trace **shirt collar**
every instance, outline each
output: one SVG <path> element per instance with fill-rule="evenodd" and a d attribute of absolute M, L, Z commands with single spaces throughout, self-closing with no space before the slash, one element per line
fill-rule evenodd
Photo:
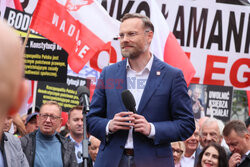
<path fill-rule="evenodd" d="M 141 72 L 145 71 L 147 69 L 149 72 L 151 70 L 153 62 L 153 57 L 154 57 L 151 53 L 151 57 L 149 61 L 142 71 Z M 128 59 L 127 60 L 126 65 L 126 69 L 129 70 L 133 70 L 130 65 Z"/>
<path fill-rule="evenodd" d="M 195 155 L 196 151 L 189 157 L 186 157 L 183 153 L 183 157 L 186 158 L 195 159 Z"/>
<path fill-rule="evenodd" d="M 77 145 L 81 145 L 82 143 L 83 142 L 78 143 L 73 139 L 71 135 L 68 136 L 71 141 Z"/>

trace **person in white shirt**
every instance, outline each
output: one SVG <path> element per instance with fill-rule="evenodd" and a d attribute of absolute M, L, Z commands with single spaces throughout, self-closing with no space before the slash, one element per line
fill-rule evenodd
<path fill-rule="evenodd" d="M 185 152 L 183 156 L 182 155 L 181 160 L 180 162 L 182 167 L 195 167 L 198 159 L 199 154 L 201 151 L 201 149 L 197 146 L 199 146 L 200 134 L 199 136 L 200 130 L 200 129 L 199 125 L 197 121 L 195 121 L 196 128 L 195 131 L 191 137 L 184 141 L 185 147 Z"/>

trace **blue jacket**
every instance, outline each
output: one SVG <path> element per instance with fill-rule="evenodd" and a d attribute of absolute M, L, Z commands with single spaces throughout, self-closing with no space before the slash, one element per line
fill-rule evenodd
<path fill-rule="evenodd" d="M 194 118 L 192 113 L 190 96 L 187 93 L 186 83 L 181 70 L 175 68 L 159 60 L 158 58 L 154 57 L 152 67 L 138 108 L 137 113 L 144 116 L 148 122 L 154 123 L 156 133 L 153 140 L 139 133 L 133 133 L 134 153 L 134 159 L 137 167 L 169 167 L 174 166 L 173 157 L 170 142 L 185 140 L 191 136 L 195 129 Z M 100 139 L 101 143 L 95 165 L 97 167 L 118 167 L 128 135 L 128 131 L 118 131 L 111 135 L 106 136 L 106 132 L 105 129 L 108 121 L 112 119 L 116 113 L 126 110 L 121 98 L 121 94 L 124 89 L 127 89 L 126 68 L 126 60 L 125 60 L 104 68 L 96 87 L 90 106 L 90 111 L 87 116 L 87 124 L 90 133 Z"/>

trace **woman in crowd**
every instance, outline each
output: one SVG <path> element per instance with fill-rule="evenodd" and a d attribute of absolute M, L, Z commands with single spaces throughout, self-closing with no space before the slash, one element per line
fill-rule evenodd
<path fill-rule="evenodd" d="M 175 142 L 171 143 L 171 144 L 173 155 L 175 167 L 181 167 L 180 160 L 182 155 L 185 150 L 185 146 L 183 142 L 179 141 Z"/>
<path fill-rule="evenodd" d="M 212 143 L 204 148 L 200 154 L 199 157 L 197 165 L 197 167 L 228 167 L 228 162 L 226 153 L 223 147 L 215 143 Z"/>

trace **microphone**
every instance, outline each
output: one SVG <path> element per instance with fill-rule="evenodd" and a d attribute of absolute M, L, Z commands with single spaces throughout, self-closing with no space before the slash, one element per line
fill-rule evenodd
<path fill-rule="evenodd" d="M 79 87 L 78 87 L 77 91 L 77 95 L 79 98 L 79 104 L 83 106 L 84 106 L 84 107 L 88 113 L 89 109 L 90 111 L 89 106 L 89 96 L 90 92 L 88 88 L 85 86 L 81 86 Z"/>
<path fill-rule="evenodd" d="M 132 94 L 129 90 L 124 90 L 121 95 L 123 103 L 128 111 L 132 111 L 132 112 L 136 113 L 136 107 L 135 109 L 136 104 L 135 100 Z"/>

